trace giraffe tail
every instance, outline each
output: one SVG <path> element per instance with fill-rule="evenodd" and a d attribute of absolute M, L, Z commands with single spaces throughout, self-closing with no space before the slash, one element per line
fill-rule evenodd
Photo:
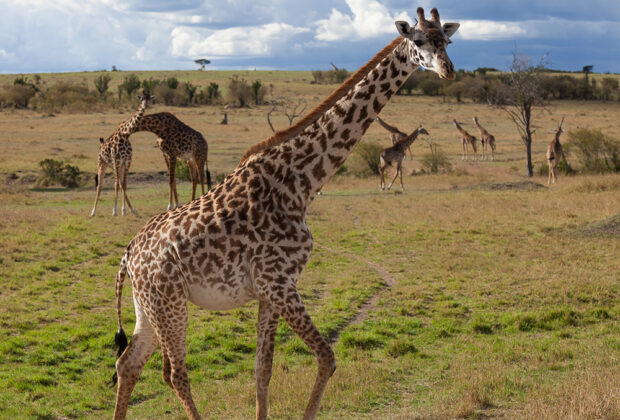
<path fill-rule="evenodd" d="M 128 345 L 127 337 L 122 327 L 121 314 L 121 298 L 123 285 L 127 271 L 127 261 L 129 254 L 129 246 L 121 261 L 119 270 L 116 277 L 115 290 L 117 308 L 118 326 L 118 330 L 115 335 L 115 343 L 118 347 L 117 357 L 120 357 Z M 111 388 L 117 384 L 117 372 L 115 372 L 110 383 Z"/>
<path fill-rule="evenodd" d="M 206 175 L 208 190 L 210 190 L 212 184 L 210 171 L 209 171 L 207 167 L 206 171 Z"/>

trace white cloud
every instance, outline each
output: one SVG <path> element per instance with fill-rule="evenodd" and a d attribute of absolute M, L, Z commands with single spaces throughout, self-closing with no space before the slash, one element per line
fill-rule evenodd
<path fill-rule="evenodd" d="M 528 32 L 524 27 L 523 23 L 515 22 L 505 22 L 482 20 L 463 20 L 459 22 L 461 25 L 457 33 L 465 40 L 502 40 L 519 38 L 528 36 Z"/>
<path fill-rule="evenodd" d="M 394 22 L 397 20 L 403 20 L 412 21 L 405 11 L 395 15 L 391 15 L 388 9 L 382 4 L 375 0 L 345 0 L 353 16 L 342 13 L 336 9 L 332 9 L 329 18 L 316 21 L 317 30 L 316 33 L 316 39 L 323 41 L 333 41 L 345 39 L 354 40 L 376 37 L 388 33 L 396 33 Z"/>
<path fill-rule="evenodd" d="M 200 30 L 187 27 L 177 27 L 171 32 L 172 42 L 172 54 L 177 57 L 186 56 L 226 57 L 241 56 L 245 57 L 260 56 L 269 56 L 279 46 L 286 44 L 291 38 L 300 33 L 309 32 L 309 29 L 297 27 L 282 23 L 271 23 L 254 27 L 235 27 L 217 31 L 205 37 Z"/>

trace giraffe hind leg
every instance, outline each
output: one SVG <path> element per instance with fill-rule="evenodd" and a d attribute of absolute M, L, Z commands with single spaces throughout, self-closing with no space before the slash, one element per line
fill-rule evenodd
<path fill-rule="evenodd" d="M 114 419 L 125 419 L 131 394 L 139 378 L 141 372 L 147 362 L 155 350 L 158 342 L 155 332 L 141 308 L 136 304 L 136 316 L 137 320 L 135 329 L 130 342 L 128 346 L 116 362 L 116 369 L 118 377 L 117 393 L 114 414 Z"/>
<path fill-rule="evenodd" d="M 103 179 L 105 175 L 105 171 L 106 167 L 105 165 L 100 165 L 98 169 L 96 177 L 96 195 L 93 208 L 91 212 L 91 217 L 95 216 L 97 205 L 101 190 L 102 186 Z"/>
<path fill-rule="evenodd" d="M 257 345 L 255 359 L 256 397 L 256 419 L 262 420 L 267 419 L 268 407 L 268 389 L 272 371 L 275 337 L 276 332 L 280 316 L 271 306 L 267 301 L 259 301 L 257 332 Z"/>

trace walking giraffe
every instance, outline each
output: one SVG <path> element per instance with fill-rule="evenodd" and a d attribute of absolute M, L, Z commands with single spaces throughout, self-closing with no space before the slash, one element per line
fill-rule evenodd
<path fill-rule="evenodd" d="M 319 190 L 344 162 L 378 114 L 418 64 L 435 71 L 441 78 L 454 80 L 454 68 L 446 52 L 449 37 L 459 28 L 455 22 L 441 26 L 436 8 L 431 11 L 432 21 L 425 20 L 423 10 L 418 8 L 418 23 L 413 28 L 406 22 L 395 22 L 401 36 L 395 39 L 352 76 L 320 105 L 295 125 L 277 133 L 246 151 L 238 166 L 221 184 L 197 200 L 152 218 L 127 246 L 116 279 L 117 312 L 119 327 L 116 337 L 120 356 L 116 364 L 118 383 L 115 418 L 120 420 L 126 416 L 130 395 L 146 362 L 159 344 L 163 354 L 163 380 L 174 390 L 190 419 L 200 418 L 192 398 L 187 374 L 185 338 L 188 315 L 187 306 L 188 300 L 206 309 L 222 310 L 235 308 L 252 300 L 258 300 L 257 345 L 255 363 L 256 391 L 256 419 L 267 419 L 268 387 L 271 375 L 275 336 L 279 318 L 283 318 L 313 352 L 318 362 L 318 370 L 304 418 L 315 419 L 325 387 L 335 368 L 334 353 L 311 320 L 295 285 L 313 249 L 312 236 L 305 221 L 307 208 Z M 137 324 L 129 346 L 121 324 L 120 294 L 126 273 L 131 277 Z"/>
<path fill-rule="evenodd" d="M 400 174 L 401 187 L 404 192 L 404 187 L 402 177 L 402 162 L 405 156 L 405 150 L 409 148 L 410 149 L 411 144 L 416 140 L 418 135 L 421 134 L 429 135 L 428 131 L 420 125 L 412 134 L 398 141 L 391 147 L 385 149 L 381 152 L 379 169 L 380 173 L 380 186 L 381 190 L 385 189 L 384 173 L 388 165 L 389 166 L 396 166 L 396 172 L 394 177 L 386 189 L 390 190 L 397 176 Z"/>
<path fill-rule="evenodd" d="M 179 119 L 169 112 L 162 112 L 144 116 L 134 127 L 133 132 L 147 131 L 158 135 L 157 143 L 164 156 L 169 174 L 169 201 L 168 210 L 172 209 L 174 200 L 174 208 L 179 206 L 175 172 L 177 158 L 184 158 L 187 162 L 192 183 L 192 201 L 195 197 L 197 184 L 200 183 L 203 196 L 205 192 L 205 173 L 208 189 L 211 189 L 211 180 L 207 165 L 208 145 L 202 134 L 183 123 Z"/>
<path fill-rule="evenodd" d="M 377 117 L 376 120 L 385 129 L 390 132 L 390 139 L 393 145 L 402 140 L 406 139 L 409 136 L 394 126 L 388 124 L 379 117 Z M 410 159 L 413 160 L 413 157 L 410 146 L 409 144 L 408 150 L 410 155 Z"/>
<path fill-rule="evenodd" d="M 473 117 L 473 121 L 479 130 L 480 134 L 481 148 L 482 156 L 482 160 L 488 159 L 487 146 L 491 149 L 492 155 L 492 160 L 494 161 L 495 144 L 495 140 L 494 136 L 489 133 L 485 128 L 481 126 L 477 118 L 478 117 Z"/>
<path fill-rule="evenodd" d="M 463 150 L 462 160 L 468 160 L 468 146 L 471 145 L 473 151 L 474 157 L 473 155 L 473 160 L 477 159 L 476 137 L 471 135 L 465 130 L 461 126 L 454 118 L 453 122 L 459 132 L 460 131 Z"/>
<path fill-rule="evenodd" d="M 147 91 L 143 91 L 143 95 L 137 95 L 141 102 L 138 108 L 132 117 L 122 122 L 107 140 L 100 138 L 100 148 L 98 156 L 97 173 L 95 176 L 96 190 L 96 195 L 94 205 L 90 215 L 95 217 L 97 204 L 100 194 L 105 172 L 107 166 L 111 166 L 113 170 L 115 178 L 115 199 L 113 211 L 113 215 L 117 216 L 117 210 L 118 190 L 121 189 L 123 196 L 122 215 L 126 215 L 125 203 L 127 204 L 132 213 L 137 215 L 137 212 L 132 207 L 126 192 L 126 180 L 132 160 L 132 147 L 129 141 L 129 136 L 134 128 L 140 121 L 143 116 L 149 102 L 156 98 L 150 95 Z"/>
<path fill-rule="evenodd" d="M 563 160 L 566 165 L 566 159 L 564 154 L 562 148 L 560 141 L 560 136 L 563 132 L 562 127 L 564 119 L 563 117 L 555 133 L 554 138 L 548 146 L 546 155 L 548 163 L 548 184 L 555 183 L 558 171 L 557 168 L 560 160 Z"/>

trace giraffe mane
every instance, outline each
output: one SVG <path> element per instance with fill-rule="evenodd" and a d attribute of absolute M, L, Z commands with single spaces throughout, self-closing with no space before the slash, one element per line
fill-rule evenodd
<path fill-rule="evenodd" d="M 320 104 L 312 111 L 294 125 L 275 133 L 265 140 L 250 147 L 241 158 L 240 165 L 253 155 L 272 147 L 281 144 L 297 135 L 310 125 L 319 119 L 319 117 L 329 109 L 340 99 L 354 86 L 385 58 L 389 56 L 402 41 L 404 38 L 398 36 L 389 44 L 380 51 L 348 79 Z"/>

